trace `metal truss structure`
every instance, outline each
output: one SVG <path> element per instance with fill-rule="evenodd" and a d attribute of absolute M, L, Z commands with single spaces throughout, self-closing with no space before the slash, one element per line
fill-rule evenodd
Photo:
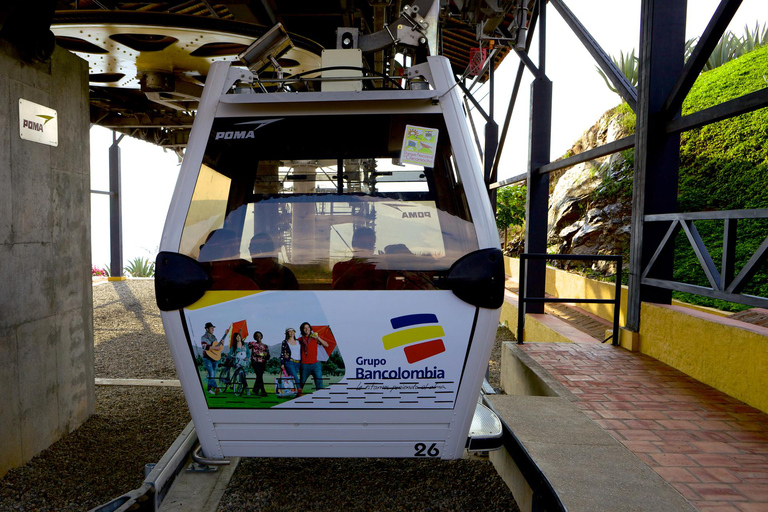
<path fill-rule="evenodd" d="M 216 60 L 236 60 L 236 55 L 278 22 L 290 33 L 295 49 L 279 61 L 286 76 L 317 67 L 322 50 L 351 45 L 363 51 L 365 67 L 375 73 L 396 76 L 402 72 L 398 54 L 420 61 L 427 55 L 443 55 L 449 58 L 455 74 L 485 82 L 490 72 L 486 63 L 479 78 L 470 74 L 470 51 L 501 41 L 494 53 L 493 67 L 498 65 L 521 34 L 525 34 L 534 0 L 362 0 L 252 0 L 188 1 L 49 0 L 35 4 L 14 1 L 10 12 L 21 33 L 42 33 L 44 22 L 32 28 L 29 19 L 47 19 L 58 45 L 88 60 L 90 69 L 91 123 L 182 153 L 210 64 Z M 28 37 L 17 37 L 21 46 L 31 44 Z M 45 52 L 31 46 L 27 54 Z M 341 43 L 345 36 L 352 42 Z"/>
<path fill-rule="evenodd" d="M 549 3 L 566 22 L 637 116 L 636 134 L 556 162 L 549 162 L 552 97 L 551 83 L 546 77 L 544 66 L 546 59 L 546 3 L 539 2 L 532 21 L 539 20 L 540 53 L 537 68 L 523 52 L 510 108 L 512 108 L 524 66 L 529 68 L 535 77 L 532 89 L 531 131 L 529 145 L 531 156 L 527 173 L 490 185 L 494 188 L 527 180 L 528 194 L 526 217 L 526 253 L 546 254 L 546 244 L 549 173 L 630 148 L 635 147 L 635 167 L 632 212 L 627 330 L 638 331 L 640 324 L 640 305 L 642 301 L 670 303 L 672 291 L 683 291 L 745 304 L 766 307 L 768 299 L 741 294 L 746 285 L 768 258 L 768 237 L 734 278 L 736 219 L 768 217 L 768 209 L 735 212 L 677 213 L 677 205 L 680 133 L 768 106 L 768 87 L 686 116 L 681 115 L 682 103 L 740 5 L 742 0 L 722 0 L 688 60 L 684 62 L 686 8 L 688 0 L 642 0 L 638 88 L 633 87 L 567 6 L 564 0 L 550 0 Z M 684 230 L 709 280 L 711 288 L 699 287 L 673 281 L 673 236 L 680 229 Z M 725 219 L 722 275 L 717 269 L 693 225 L 693 220 Z M 544 297 L 545 266 L 543 261 L 528 264 L 526 295 Z M 543 304 L 531 304 L 527 312 L 543 312 Z"/>

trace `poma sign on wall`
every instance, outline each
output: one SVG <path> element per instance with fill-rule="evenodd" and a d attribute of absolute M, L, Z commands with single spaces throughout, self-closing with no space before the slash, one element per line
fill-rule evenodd
<path fill-rule="evenodd" d="M 27 100 L 19 99 L 19 121 L 20 135 L 21 139 L 27 140 L 52 146 L 58 146 L 58 132 L 57 111 Z"/>

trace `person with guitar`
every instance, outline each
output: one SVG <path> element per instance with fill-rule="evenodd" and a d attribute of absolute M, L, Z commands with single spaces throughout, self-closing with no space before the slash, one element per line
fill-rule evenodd
<path fill-rule="evenodd" d="M 207 384 L 207 393 L 212 394 L 219 394 L 219 389 L 216 383 L 215 375 L 221 356 L 224 345 L 222 341 L 218 341 L 214 333 L 215 326 L 210 322 L 205 323 L 205 334 L 202 334 L 201 341 L 204 354 L 203 357 L 204 366 L 207 372 L 208 377 Z M 226 337 L 229 331 L 228 327 L 222 339 Z"/>

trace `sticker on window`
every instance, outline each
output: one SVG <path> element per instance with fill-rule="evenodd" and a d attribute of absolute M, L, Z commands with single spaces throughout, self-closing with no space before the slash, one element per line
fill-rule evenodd
<path fill-rule="evenodd" d="M 422 165 L 426 167 L 434 167 L 434 163 L 439 130 L 438 129 L 407 125 L 405 133 L 400 160 L 402 164 L 409 164 Z"/>

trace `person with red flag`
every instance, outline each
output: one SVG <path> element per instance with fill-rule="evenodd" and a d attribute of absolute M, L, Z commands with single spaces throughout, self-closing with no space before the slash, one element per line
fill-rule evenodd
<path fill-rule="evenodd" d="M 313 376 L 316 390 L 323 389 L 322 365 L 318 358 L 318 347 L 322 346 L 324 349 L 328 347 L 329 343 L 313 331 L 311 324 L 305 322 L 300 325 L 301 336 L 298 340 L 301 346 L 301 380 L 299 388 L 303 392 L 304 385 L 311 374 Z"/>

